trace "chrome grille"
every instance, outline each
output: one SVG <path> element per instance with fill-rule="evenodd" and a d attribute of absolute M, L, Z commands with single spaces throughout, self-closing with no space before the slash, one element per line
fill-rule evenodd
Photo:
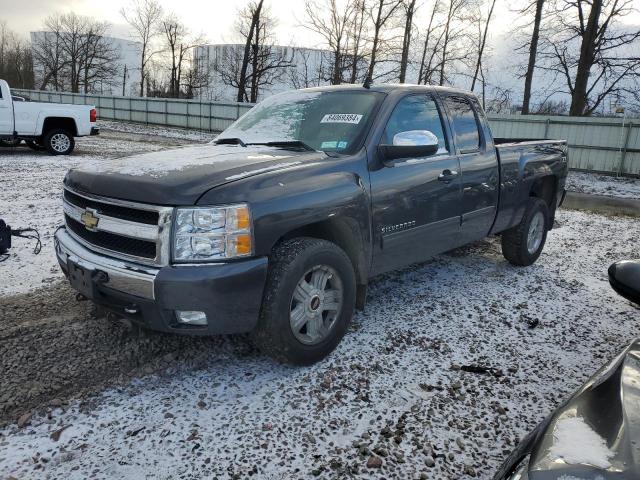
<path fill-rule="evenodd" d="M 139 262 L 143 264 L 162 266 L 169 264 L 170 225 L 173 208 L 156 206 L 97 196 L 72 190 L 65 187 L 63 205 L 67 230 L 74 238 L 89 249 L 115 257 Z"/>

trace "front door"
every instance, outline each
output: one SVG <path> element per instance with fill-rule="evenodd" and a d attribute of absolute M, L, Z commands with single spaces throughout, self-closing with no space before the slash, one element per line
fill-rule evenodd
<path fill-rule="evenodd" d="M 439 138 L 439 151 L 430 157 L 400 159 L 391 166 L 381 166 L 379 160 L 370 173 L 372 198 L 374 245 L 373 275 L 425 260 L 436 254 L 449 250 L 459 245 L 461 212 L 460 208 L 461 190 L 458 159 L 448 142 L 440 111 L 433 97 L 427 94 L 415 94 L 401 98 L 390 116 L 380 144 L 392 144 L 394 136 L 401 132 L 415 130 L 428 130 Z"/>

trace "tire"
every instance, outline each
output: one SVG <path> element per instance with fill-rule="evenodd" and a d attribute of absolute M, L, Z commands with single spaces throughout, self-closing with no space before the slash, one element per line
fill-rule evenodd
<path fill-rule="evenodd" d="M 22 141 L 21 139 L 13 139 L 9 140 L 3 139 L 1 140 L 0 141 L 0 147 L 13 148 L 19 146 Z"/>
<path fill-rule="evenodd" d="M 534 263 L 540 255 L 544 247 L 549 229 L 549 212 L 547 204 L 543 200 L 534 197 L 530 197 L 523 217 L 520 223 L 514 227 L 502 233 L 501 242 L 503 255 L 511 264 L 519 266 L 528 266 Z M 530 233 L 532 233 L 534 241 L 530 242 Z"/>
<path fill-rule="evenodd" d="M 44 137 L 43 144 L 44 148 L 52 155 L 68 155 L 73 151 L 75 143 L 73 135 L 68 130 L 62 129 L 53 129 L 46 133 Z"/>
<path fill-rule="evenodd" d="M 302 237 L 280 243 L 273 251 L 269 260 L 269 270 L 258 324 L 252 335 L 253 341 L 262 352 L 280 362 L 298 365 L 310 365 L 324 358 L 335 349 L 347 330 L 355 309 L 356 283 L 353 266 L 347 254 L 333 243 L 324 240 Z M 304 288 L 299 288 L 303 280 L 307 283 Z M 301 328 L 293 327 L 295 321 Z"/>
<path fill-rule="evenodd" d="M 40 151 L 44 150 L 44 147 L 39 143 L 35 140 L 25 140 L 25 144 L 31 149 L 35 151 Z"/>

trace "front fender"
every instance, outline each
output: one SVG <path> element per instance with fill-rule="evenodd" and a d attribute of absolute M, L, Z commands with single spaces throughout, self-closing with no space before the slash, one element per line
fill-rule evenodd
<path fill-rule="evenodd" d="M 335 225 L 339 233 L 355 246 L 359 256 L 368 266 L 371 256 L 371 224 L 368 174 L 365 162 L 338 161 L 319 162 L 312 166 L 280 172 L 267 173 L 227 184 L 211 190 L 199 199 L 198 204 L 207 205 L 246 202 L 250 205 L 254 228 L 255 255 L 268 255 L 278 241 L 292 232 L 299 231 L 314 224 Z"/>

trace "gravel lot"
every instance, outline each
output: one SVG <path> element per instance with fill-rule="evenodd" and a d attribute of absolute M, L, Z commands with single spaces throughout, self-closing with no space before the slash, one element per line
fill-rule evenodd
<path fill-rule="evenodd" d="M 0 382 L 0 478 L 200 478 L 399 478 L 488 478 L 521 437 L 598 368 L 636 336 L 640 311 L 613 293 L 607 284 L 606 267 L 615 260 L 640 256 L 640 220 L 622 217 L 614 218 L 561 210 L 540 261 L 525 270 L 512 267 L 501 258 L 499 243 L 490 240 L 443 255 L 430 262 L 377 278 L 371 286 L 366 310 L 356 315 L 352 328 L 337 350 L 326 360 L 308 368 L 280 367 L 258 353 L 242 336 L 204 339 L 138 332 L 99 316 L 87 302 L 77 302 L 56 268 L 50 239 L 60 218 L 60 182 L 67 168 L 81 162 L 102 162 L 129 153 L 172 147 L 184 142 L 182 138 L 150 137 L 139 131 L 121 131 L 79 141 L 76 156 L 58 160 L 26 150 L 0 151 L 5 179 L 1 216 L 17 226 L 27 215 L 43 233 L 43 254 L 34 257 L 28 243 L 17 243 L 12 255 L 0 265 L 0 368 L 3 372 Z M 467 373 L 465 366 L 490 367 L 488 374 Z"/>
<path fill-rule="evenodd" d="M 640 199 L 640 178 L 635 178 L 619 177 L 592 173 L 580 172 L 571 172 L 567 182 L 567 189 L 571 191 L 582 193 L 632 199 Z"/>

